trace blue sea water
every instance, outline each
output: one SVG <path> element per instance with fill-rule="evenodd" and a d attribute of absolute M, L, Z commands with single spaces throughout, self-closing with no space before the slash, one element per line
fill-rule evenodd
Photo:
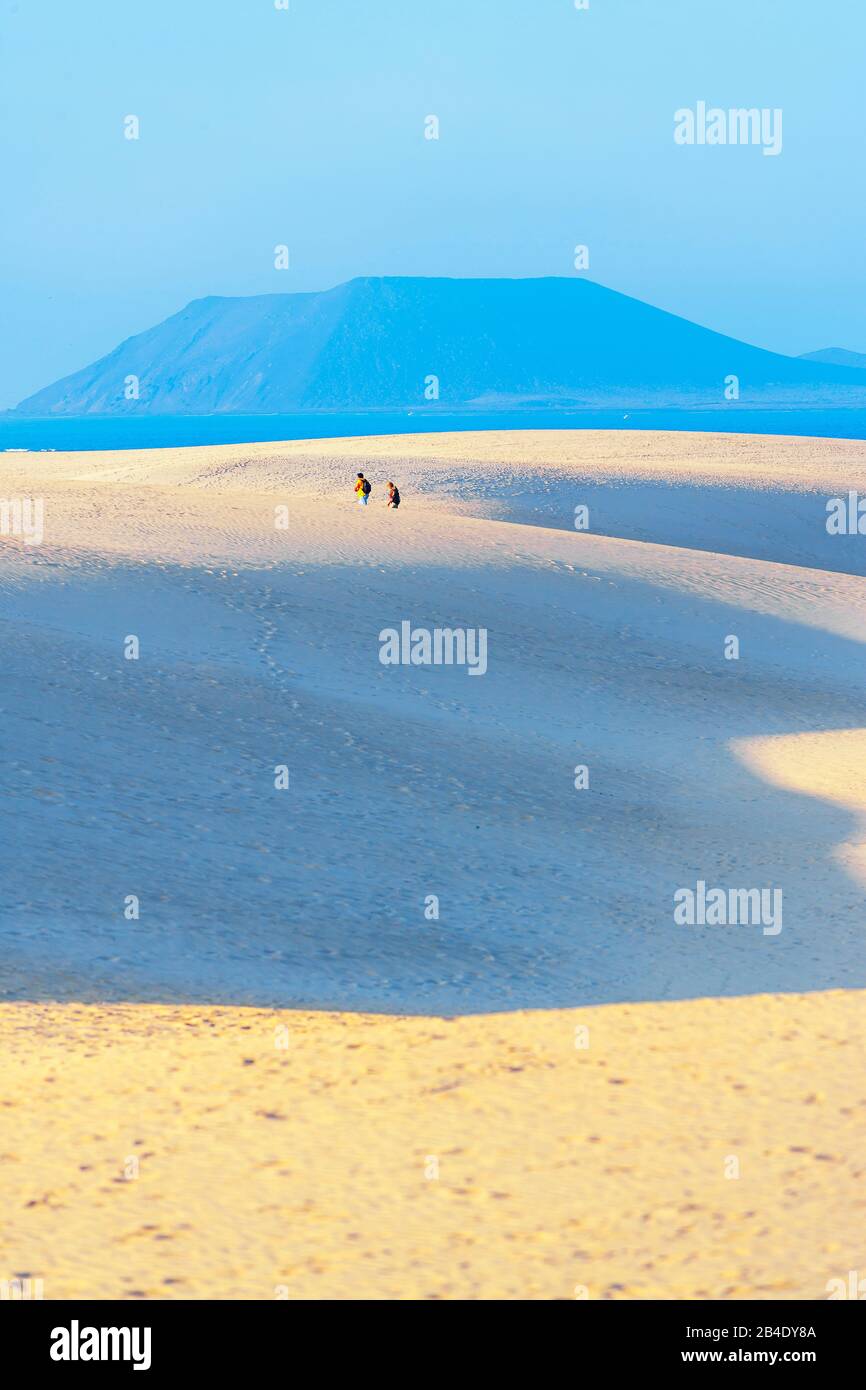
<path fill-rule="evenodd" d="M 523 410 L 517 411 L 370 411 L 362 413 L 312 412 L 284 415 L 250 415 L 109 417 L 105 416 L 34 418 L 12 414 L 0 415 L 0 450 L 65 451 L 136 449 L 426 432 L 521 429 L 632 429 L 752 433 L 866 439 L 866 410 L 854 407 L 760 409 L 731 403 L 716 408 Z"/>

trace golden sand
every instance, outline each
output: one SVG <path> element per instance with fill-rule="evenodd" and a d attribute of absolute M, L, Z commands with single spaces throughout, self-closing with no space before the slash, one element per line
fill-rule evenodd
<path fill-rule="evenodd" d="M 5 1276 L 43 1278 L 45 1298 L 604 1299 L 826 1298 L 827 1281 L 862 1266 L 866 1163 L 866 1085 L 862 1064 L 866 1025 L 862 993 L 836 993 L 673 1002 L 439 1019 L 212 1008 L 11 1004 L 0 1007 L 5 1078 L 0 1155 L 4 1199 L 0 1258 Z"/>

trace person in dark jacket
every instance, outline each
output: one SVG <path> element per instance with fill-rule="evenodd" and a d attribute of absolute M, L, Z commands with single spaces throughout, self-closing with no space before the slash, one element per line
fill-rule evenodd
<path fill-rule="evenodd" d="M 387 504 L 389 508 L 397 509 L 400 504 L 400 496 L 399 491 L 393 482 L 387 482 L 386 486 L 388 491 L 388 502 Z"/>

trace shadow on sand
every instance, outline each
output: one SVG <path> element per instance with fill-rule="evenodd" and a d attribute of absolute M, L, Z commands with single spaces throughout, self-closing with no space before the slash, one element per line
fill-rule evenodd
<path fill-rule="evenodd" d="M 3 998 L 182 1002 L 444 1015 L 646 1000 L 859 987 L 866 981 L 866 920 L 862 888 L 833 860 L 834 849 L 857 833 L 856 817 L 837 805 L 772 787 L 751 774 L 731 751 L 730 741 L 865 725 L 866 646 L 814 629 L 636 581 L 579 583 L 560 574 L 521 576 L 433 569 L 426 577 L 426 612 L 411 612 L 414 622 L 472 622 L 490 629 L 490 669 L 482 681 L 454 669 L 383 668 L 377 660 L 379 628 L 405 615 L 398 571 L 358 596 L 351 569 L 336 568 L 315 577 L 335 598 L 332 622 L 302 577 L 285 586 L 248 572 L 232 601 L 249 623 L 250 643 L 232 659 L 197 652 L 195 625 L 185 613 L 186 659 L 159 642 L 172 617 L 149 593 L 147 572 L 117 569 L 129 591 L 152 605 L 153 641 L 137 665 L 119 660 L 117 640 L 23 619 L 3 624 L 2 703 L 7 736 L 0 864 L 2 871 Z M 684 927 L 674 922 L 674 893 L 699 881 L 726 888 L 782 888 L 783 931 L 766 936 L 759 925 Z M 191 599 L 211 602 L 216 584 L 196 571 Z M 722 638 L 734 630 L 741 640 L 740 661 L 722 659 Z M 576 764 L 590 768 L 590 789 L 573 788 Z M 291 771 L 288 790 L 275 789 L 275 767 Z"/>

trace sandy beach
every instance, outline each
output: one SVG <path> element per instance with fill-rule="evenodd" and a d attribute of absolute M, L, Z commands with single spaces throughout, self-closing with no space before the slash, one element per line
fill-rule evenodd
<path fill-rule="evenodd" d="M 47 1298 L 824 1298 L 828 1280 L 862 1267 L 864 884 L 866 880 L 865 537 L 827 534 L 826 500 L 866 488 L 866 444 L 836 439 L 551 431 L 391 437 L 121 453 L 0 455 L 0 498 L 43 499 L 43 541 L 0 535 L 1 701 L 7 735 L 0 864 L 3 880 L 0 1036 L 8 1065 L 0 1132 L 0 1279 L 42 1278 Z M 411 625 L 487 632 L 487 671 L 475 680 L 465 666 L 383 665 L 380 632 Z M 674 895 L 701 883 L 727 891 L 778 890 L 785 906 L 777 924 L 679 924 Z M 368 509 L 351 502 L 358 468 L 374 481 Z M 398 514 L 383 505 L 387 478 L 404 494 Z M 574 530 L 577 507 L 588 507 L 589 530 Z"/>

